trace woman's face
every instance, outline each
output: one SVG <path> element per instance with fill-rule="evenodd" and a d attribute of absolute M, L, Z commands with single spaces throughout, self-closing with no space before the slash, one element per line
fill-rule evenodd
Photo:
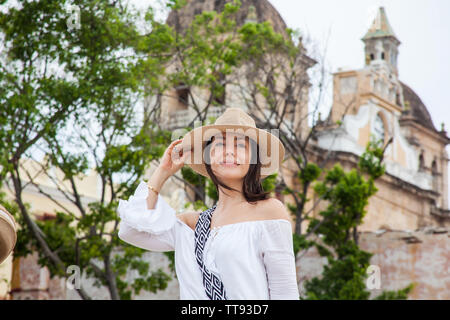
<path fill-rule="evenodd" d="M 243 179 L 249 170 L 251 156 L 249 140 L 244 135 L 236 133 L 227 133 L 224 133 L 214 136 L 211 145 L 210 155 L 211 163 L 211 168 L 215 174 L 223 179 Z"/>

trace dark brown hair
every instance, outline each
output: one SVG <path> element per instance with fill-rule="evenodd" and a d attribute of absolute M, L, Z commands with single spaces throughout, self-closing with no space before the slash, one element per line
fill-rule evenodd
<path fill-rule="evenodd" d="M 254 140 L 246 136 L 245 139 L 249 142 L 251 154 L 251 159 L 248 171 L 243 180 L 243 184 L 242 188 L 245 199 L 250 203 L 262 200 L 265 200 L 269 198 L 270 192 L 264 191 L 261 182 L 261 164 L 259 156 L 259 146 Z M 217 178 L 217 177 L 213 172 L 211 168 L 210 153 L 211 145 L 214 138 L 213 136 L 205 145 L 203 156 L 205 160 L 205 166 L 208 173 L 216 188 L 217 193 L 219 194 L 219 185 L 229 190 L 239 191 L 228 186 Z"/>

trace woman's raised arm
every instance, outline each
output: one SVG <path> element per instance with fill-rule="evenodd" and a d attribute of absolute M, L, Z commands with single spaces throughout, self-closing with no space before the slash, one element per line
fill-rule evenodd
<path fill-rule="evenodd" d="M 175 247 L 175 232 L 176 212 L 164 199 L 159 192 L 167 179 L 184 165 L 184 160 L 188 153 L 182 154 L 174 149 L 175 145 L 183 140 L 177 140 L 172 142 L 165 152 L 160 164 L 154 172 L 148 182 L 149 183 L 141 182 L 133 195 L 127 200 L 119 200 L 118 210 L 121 220 L 118 237 L 128 243 L 138 247 L 153 251 L 172 251 Z"/>

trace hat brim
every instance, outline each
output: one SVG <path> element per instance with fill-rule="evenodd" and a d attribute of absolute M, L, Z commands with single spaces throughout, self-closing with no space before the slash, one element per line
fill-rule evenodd
<path fill-rule="evenodd" d="M 17 240 L 15 221 L 11 214 L 5 209 L 0 205 L 0 263 L 2 263 L 10 254 L 14 248 Z"/>
<path fill-rule="evenodd" d="M 285 154 L 285 150 L 284 146 L 277 136 L 265 130 L 245 125 L 217 125 L 213 124 L 195 128 L 186 134 L 181 143 L 182 150 L 191 150 L 191 154 L 185 159 L 185 164 L 191 168 L 196 172 L 206 177 L 210 178 L 205 166 L 203 157 L 204 149 L 206 142 L 210 140 L 214 135 L 224 132 L 237 133 L 247 136 L 255 141 L 258 145 L 261 164 L 261 178 L 264 178 L 278 171 L 284 159 Z"/>

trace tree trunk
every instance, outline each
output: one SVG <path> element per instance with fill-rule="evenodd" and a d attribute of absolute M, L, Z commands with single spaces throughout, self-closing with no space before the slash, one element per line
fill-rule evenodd
<path fill-rule="evenodd" d="M 120 298 L 117 287 L 116 278 L 114 273 L 112 269 L 111 271 L 110 257 L 108 253 L 104 258 L 105 269 L 106 277 L 110 294 L 112 300 L 120 300 Z"/>

